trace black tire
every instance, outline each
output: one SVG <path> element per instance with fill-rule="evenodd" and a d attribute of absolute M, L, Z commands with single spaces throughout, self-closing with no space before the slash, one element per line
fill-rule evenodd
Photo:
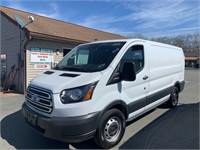
<path fill-rule="evenodd" d="M 125 131 L 126 125 L 125 118 L 123 113 L 117 109 L 110 109 L 112 110 L 108 110 L 103 116 L 100 121 L 95 135 L 94 138 L 95 143 L 102 148 L 108 149 L 113 147 L 119 143 L 123 136 Z"/>
<path fill-rule="evenodd" d="M 167 104 L 166 102 L 167 107 L 172 108 L 176 107 L 178 103 L 179 95 L 179 91 L 177 87 L 174 87 L 171 94 L 170 98 L 167 102 Z"/>

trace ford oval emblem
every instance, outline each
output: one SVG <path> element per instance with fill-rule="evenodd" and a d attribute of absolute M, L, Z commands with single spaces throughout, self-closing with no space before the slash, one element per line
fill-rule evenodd
<path fill-rule="evenodd" d="M 34 94 L 31 99 L 33 100 L 31 101 L 39 102 L 40 100 L 40 99 L 37 94 Z"/>

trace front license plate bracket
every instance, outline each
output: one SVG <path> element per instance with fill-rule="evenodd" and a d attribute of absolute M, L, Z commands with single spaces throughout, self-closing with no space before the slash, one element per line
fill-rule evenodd
<path fill-rule="evenodd" d="M 33 114 L 29 112 L 27 112 L 27 121 L 31 124 L 35 126 L 36 124 L 37 119 L 37 115 Z"/>

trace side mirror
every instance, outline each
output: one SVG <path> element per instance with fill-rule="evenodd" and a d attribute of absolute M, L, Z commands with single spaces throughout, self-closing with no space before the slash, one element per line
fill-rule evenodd
<path fill-rule="evenodd" d="M 121 74 L 122 80 L 127 81 L 134 81 L 136 78 L 135 64 L 131 62 L 125 62 L 123 66 Z"/>

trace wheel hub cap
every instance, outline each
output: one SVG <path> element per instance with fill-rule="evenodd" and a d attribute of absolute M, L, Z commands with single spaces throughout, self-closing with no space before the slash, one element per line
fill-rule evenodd
<path fill-rule="evenodd" d="M 105 126 L 104 131 L 104 136 L 107 141 L 112 142 L 116 140 L 117 140 L 118 137 L 121 131 L 121 123 L 119 119 L 120 118 L 112 118 L 108 120 Z"/>
<path fill-rule="evenodd" d="M 172 100 L 173 104 L 173 105 L 177 105 L 176 104 L 178 101 L 178 94 L 175 92 L 173 95 L 173 102 Z"/>

